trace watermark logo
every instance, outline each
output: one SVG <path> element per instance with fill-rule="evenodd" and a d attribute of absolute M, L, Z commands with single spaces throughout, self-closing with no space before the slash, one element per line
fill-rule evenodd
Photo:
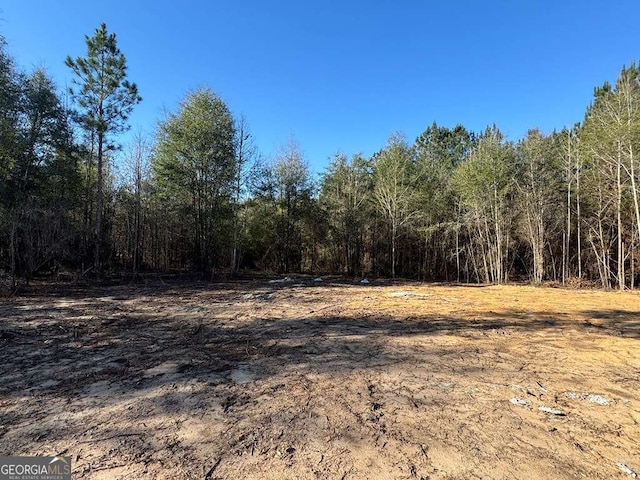
<path fill-rule="evenodd" d="M 71 480 L 71 457 L 55 456 L 57 457 L 0 457 L 0 480 Z"/>

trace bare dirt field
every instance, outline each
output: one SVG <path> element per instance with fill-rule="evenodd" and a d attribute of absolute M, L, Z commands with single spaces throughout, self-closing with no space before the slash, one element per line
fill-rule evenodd
<path fill-rule="evenodd" d="M 0 299 L 0 455 L 66 455 L 72 457 L 74 478 L 329 479 L 577 479 L 630 478 L 640 470 L 640 294 L 514 286 L 457 286 L 375 282 L 365 285 L 307 279 L 281 282 L 259 279 L 221 284 L 160 283 L 149 285 L 34 287 L 11 299 Z"/>

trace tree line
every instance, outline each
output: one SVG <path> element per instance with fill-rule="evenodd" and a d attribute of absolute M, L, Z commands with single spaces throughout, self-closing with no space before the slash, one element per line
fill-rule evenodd
<path fill-rule="evenodd" d="M 126 271 L 135 276 L 148 272 L 197 272 L 205 276 L 234 275 L 244 270 L 343 274 L 347 276 L 391 276 L 433 281 L 500 283 L 511 281 L 594 282 L 605 288 L 635 288 L 639 281 L 640 213 L 638 194 L 640 138 L 640 71 L 635 64 L 622 68 L 615 83 L 598 86 L 582 122 L 549 134 L 533 128 L 520 140 L 508 141 L 495 124 L 475 133 L 460 125 L 451 128 L 432 123 L 412 142 L 395 133 L 374 156 L 335 154 L 319 179 L 312 176 L 299 146 L 291 140 L 268 162 L 256 148 L 245 118 L 234 116 L 224 101 L 207 87 L 192 91 L 158 124 L 153 139 L 137 134 L 127 147 L 117 147 L 118 135 L 128 128 L 127 118 L 141 98 L 136 85 L 128 80 L 126 58 L 118 48 L 116 36 L 103 24 L 86 40 L 87 56 L 65 60 L 74 77 L 74 87 L 61 92 L 45 71 L 20 72 L 2 40 L 0 60 L 0 269 L 11 287 L 38 274 L 69 270 L 89 277 Z"/>

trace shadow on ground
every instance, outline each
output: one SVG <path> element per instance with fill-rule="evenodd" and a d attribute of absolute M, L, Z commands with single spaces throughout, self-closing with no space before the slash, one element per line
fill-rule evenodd
<path fill-rule="evenodd" d="M 491 430 L 499 427 L 508 433 L 503 406 L 514 394 L 512 388 L 532 361 L 531 378 L 540 378 L 540 370 L 556 371 L 556 365 L 546 365 L 546 347 L 560 360 L 565 352 L 551 344 L 561 338 L 580 337 L 579 354 L 598 347 L 584 338 L 640 340 L 640 311 L 609 309 L 578 311 L 574 316 L 542 309 L 532 313 L 507 309 L 474 315 L 437 314 L 429 295 L 411 315 L 375 313 L 377 307 L 342 309 L 339 300 L 364 293 L 368 287 L 342 282 L 323 282 L 321 286 L 308 279 L 297 282 L 242 281 L 225 284 L 170 284 L 32 289 L 0 305 L 0 452 L 31 454 L 73 454 L 80 478 L 98 476 L 103 469 L 112 477 L 157 477 L 168 464 L 174 477 L 215 479 L 216 468 L 230 476 L 256 476 L 266 468 L 289 468 L 297 461 L 301 469 L 288 475 L 313 471 L 314 478 L 356 478 L 369 467 L 358 463 L 363 451 L 371 453 L 371 462 L 386 458 L 389 475 L 420 478 L 432 475 L 439 455 L 426 452 L 425 445 L 449 446 L 493 466 Z M 510 448 L 509 472 L 525 461 L 549 462 L 559 447 L 573 448 L 573 431 L 558 439 L 541 437 L 548 450 L 511 443 L 495 446 L 495 450 Z M 632 392 L 638 385 L 627 367 L 615 386 Z M 618 432 L 605 421 L 594 430 L 593 439 L 605 434 L 619 442 Z M 567 476 L 597 478 L 589 471 L 572 466 Z M 514 337 L 524 344 L 520 357 L 507 347 Z M 361 449 L 347 463 L 345 449 L 365 445 L 371 450 Z M 492 403 L 475 402 L 478 387 Z M 530 427 L 528 435 L 547 435 L 553 432 Z M 516 414 L 512 423 L 520 429 L 522 419 Z M 491 478 L 491 470 L 479 470 L 484 478 Z M 343 296 L 331 296 L 334 286 Z M 608 369 L 609 379 L 620 372 Z M 476 478 L 463 472 L 457 478 Z"/>
<path fill-rule="evenodd" d="M 251 363 L 261 363 L 260 371 L 250 373 L 257 376 L 276 375 L 282 368 L 335 373 L 367 368 L 376 363 L 391 364 L 407 360 L 415 351 L 394 347 L 394 339 L 406 337 L 444 335 L 472 336 L 489 332 L 527 333 L 576 330 L 640 340 L 640 311 L 604 310 L 580 312 L 587 319 L 579 321 L 551 312 L 537 312 L 535 316 L 514 312 L 489 313 L 473 320 L 447 316 L 431 316 L 428 311 L 419 317 L 351 316 L 332 315 L 331 307 L 320 311 L 304 310 L 305 302 L 313 304 L 313 296 L 296 304 L 303 310 L 291 315 L 285 313 L 275 316 L 271 309 L 260 315 L 260 305 L 278 306 L 280 292 L 286 292 L 292 286 L 251 282 L 238 282 L 230 284 L 183 286 L 80 288 L 39 296 L 34 293 L 1 306 L 0 341 L 0 368 L 4 380 L 0 388 L 0 394 L 14 394 L 36 390 L 44 396 L 74 396 L 99 381 L 129 382 L 128 388 L 143 388 L 148 380 L 174 382 L 177 376 L 207 379 L 212 373 L 219 381 L 234 382 L 234 371 Z M 319 294 L 331 285 L 311 286 L 299 287 Z M 246 303 L 257 307 L 258 315 L 244 316 Z M 433 355 L 444 356 L 447 351 L 432 351 Z M 212 295 L 201 301 L 199 295 Z"/>

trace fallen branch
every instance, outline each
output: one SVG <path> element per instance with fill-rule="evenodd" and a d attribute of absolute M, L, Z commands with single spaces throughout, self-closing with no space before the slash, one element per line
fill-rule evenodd
<path fill-rule="evenodd" d="M 205 475 L 204 478 L 204 480 L 211 480 L 212 476 L 214 472 L 221 462 L 222 458 L 220 456 L 214 464 Z"/>
<path fill-rule="evenodd" d="M 140 432 L 136 433 L 128 433 L 116 434 L 111 436 L 93 439 L 83 440 L 78 442 L 78 444 L 84 444 L 103 441 L 110 440 L 116 438 L 122 437 L 137 436 L 144 435 L 144 433 Z"/>

